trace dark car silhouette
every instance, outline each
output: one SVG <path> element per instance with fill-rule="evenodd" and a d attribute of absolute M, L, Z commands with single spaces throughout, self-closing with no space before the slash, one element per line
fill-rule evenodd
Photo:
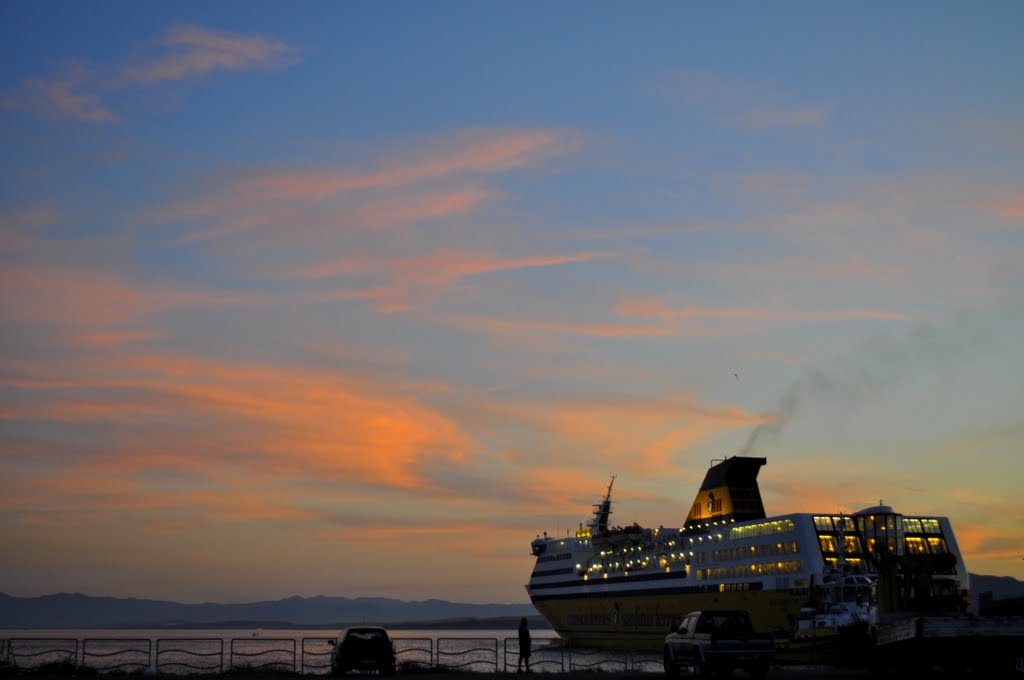
<path fill-rule="evenodd" d="M 331 661 L 331 670 L 333 674 L 343 674 L 353 671 L 376 671 L 383 675 L 389 675 L 395 672 L 396 660 L 394 646 L 386 630 L 381 627 L 361 626 L 363 627 L 351 627 L 341 631 L 335 643 Z"/>

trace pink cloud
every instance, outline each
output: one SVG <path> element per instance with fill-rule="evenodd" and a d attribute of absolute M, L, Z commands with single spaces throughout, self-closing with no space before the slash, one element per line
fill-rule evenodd
<path fill-rule="evenodd" d="M 169 80 L 178 80 L 199 76 L 215 70 L 237 70 L 256 67 L 266 67 L 294 61 L 293 50 L 283 42 L 272 38 L 217 31 L 195 25 L 179 25 L 169 29 L 159 42 L 173 49 L 174 53 L 135 65 L 124 67 L 121 78 L 125 84 L 134 83 L 148 84 Z"/>
<path fill-rule="evenodd" d="M 108 123 L 118 121 L 118 116 L 100 101 L 99 91 L 119 90 L 166 81 L 194 78 L 217 70 L 238 70 L 259 67 L 265 68 L 293 63 L 297 60 L 293 49 L 278 39 L 216 31 L 195 25 L 180 25 L 169 29 L 159 43 L 170 49 L 170 54 L 132 64 L 123 64 L 105 68 L 97 72 L 81 67 L 73 68 L 67 77 L 48 80 L 27 78 L 15 94 L 0 98 L 0 106 L 37 111 L 90 123 Z"/>
<path fill-rule="evenodd" d="M 47 81 L 27 78 L 18 92 L 0 99 L 0 105 L 6 108 L 21 109 L 41 112 L 45 114 L 92 123 L 108 123 L 117 121 L 117 117 L 112 111 L 102 104 L 98 95 L 81 91 L 87 84 L 89 76 L 83 69 L 77 69 L 66 79 Z"/>
<path fill-rule="evenodd" d="M 19 210 L 10 210 L 0 211 L 0 255 L 5 253 L 21 256 L 31 252 L 38 244 L 37 229 L 57 223 L 60 219 L 60 214 L 48 207 L 40 206 Z"/>
<path fill-rule="evenodd" d="M 409 158 L 396 159 L 386 162 L 378 169 L 365 172 L 345 171 L 310 171 L 259 176 L 240 180 L 236 186 L 242 195 L 280 199 L 304 199 L 319 200 L 341 192 L 374 188 L 409 186 L 461 172 L 492 173 L 528 166 L 569 150 L 573 144 L 565 132 L 553 130 L 499 130 L 468 130 L 428 145 L 426 150 L 414 151 Z"/>
<path fill-rule="evenodd" d="M 426 194 L 394 197 L 389 201 L 379 201 L 361 208 L 346 216 L 345 221 L 363 226 L 374 226 L 415 222 L 421 220 L 470 212 L 489 196 L 490 192 L 474 188 L 468 188 L 463 190 L 441 194 Z"/>
<path fill-rule="evenodd" d="M 217 226 L 192 232 L 182 239 L 184 243 L 224 239 L 252 232 L 269 241 L 293 240 L 297 232 L 309 237 L 329 238 L 333 235 L 342 234 L 354 229 L 370 229 L 407 224 L 425 220 L 471 212 L 481 203 L 491 196 L 491 192 L 469 187 L 449 192 L 396 193 L 385 200 L 375 197 L 368 200 L 353 197 L 343 202 L 339 207 L 326 210 L 295 202 L 275 202 L 259 203 L 260 199 L 255 199 L 243 208 L 222 215 Z M 210 206 L 202 210 L 216 219 L 216 209 Z"/>
<path fill-rule="evenodd" d="M 672 73 L 667 80 L 666 90 L 688 108 L 711 120 L 724 124 L 757 129 L 783 127 L 816 127 L 827 123 L 827 113 L 823 108 L 793 103 L 789 95 L 772 83 L 725 78 L 708 71 L 689 69 L 679 69 Z"/>
<path fill-rule="evenodd" d="M 493 174 L 536 164 L 571 150 L 576 143 L 567 132 L 557 130 L 479 129 L 462 132 L 419 145 L 416 149 L 382 161 L 366 169 L 319 169 L 288 171 L 252 171 L 236 174 L 204 196 L 167 207 L 153 216 L 156 220 L 186 220 L 215 221 L 217 225 L 195 231 L 187 240 L 223 238 L 257 228 L 287 223 L 291 228 L 320 229 L 408 222 L 470 211 L 495 193 L 467 183 L 471 176 Z M 462 188 L 451 189 L 451 183 Z"/>

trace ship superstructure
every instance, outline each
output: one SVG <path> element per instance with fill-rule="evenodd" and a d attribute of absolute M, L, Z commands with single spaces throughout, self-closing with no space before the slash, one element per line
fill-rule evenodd
<path fill-rule="evenodd" d="M 758 470 L 767 463 L 765 458 L 731 457 L 711 465 L 681 528 L 611 525 L 613 479 L 589 521 L 570 535 L 537 537 L 531 544 L 536 560 L 527 589 L 534 605 L 561 636 L 575 645 L 602 647 L 659 647 L 671 624 L 690 611 L 719 608 L 748 610 L 758 631 L 797 636 L 801 618 L 811 608 L 855 621 L 866 615 L 869 588 L 882 565 L 907 556 L 941 556 L 931 574 L 936 591 L 967 601 L 968 577 L 948 518 L 903 515 L 880 503 L 852 515 L 799 513 L 766 517 L 757 483 Z"/>

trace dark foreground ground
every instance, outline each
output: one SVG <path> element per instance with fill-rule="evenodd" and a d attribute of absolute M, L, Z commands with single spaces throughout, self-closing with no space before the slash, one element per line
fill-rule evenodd
<path fill-rule="evenodd" d="M 412 673 L 399 673 L 390 677 L 394 680 L 663 680 L 663 674 L 654 672 L 607 672 L 603 671 L 545 672 L 523 674 L 496 672 L 423 671 Z M 122 680 L 150 680 L 155 677 L 171 680 L 178 678 L 182 680 L 306 680 L 333 680 L 333 676 L 313 675 L 305 676 L 292 673 L 277 673 L 234 671 L 212 675 L 174 675 L 164 674 L 157 676 L 136 674 L 126 675 L 109 674 L 97 675 L 55 674 L 28 670 L 19 672 L 10 669 L 0 672 L 1 679 L 36 680 L 102 680 L 107 678 Z M 769 674 L 769 680 L 848 680 L 871 677 L 865 669 L 856 670 L 806 666 L 798 668 L 773 668 Z M 351 675 L 345 677 L 351 680 L 380 680 L 378 675 Z M 745 680 L 752 677 L 742 671 L 735 671 L 728 677 L 732 680 Z M 694 676 L 684 673 L 679 680 L 685 680 Z"/>

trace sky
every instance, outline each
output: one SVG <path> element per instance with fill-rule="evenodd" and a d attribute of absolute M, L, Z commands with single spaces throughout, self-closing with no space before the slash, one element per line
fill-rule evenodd
<path fill-rule="evenodd" d="M 1024 3 L 945 3 L 304 2 L 67 3 L 45 0 L 0 4 L 0 546 L 0 590 L 19 597 L 64 592 L 177 600 L 235 602 L 313 595 L 526 603 L 532 538 L 577 527 L 615 476 L 613 523 L 680 526 L 711 460 L 744 453 L 768 458 L 759 478 L 767 514 L 854 512 L 882 500 L 902 513 L 950 516 L 969 571 L 1024 578 L 1024 247 Z"/>

